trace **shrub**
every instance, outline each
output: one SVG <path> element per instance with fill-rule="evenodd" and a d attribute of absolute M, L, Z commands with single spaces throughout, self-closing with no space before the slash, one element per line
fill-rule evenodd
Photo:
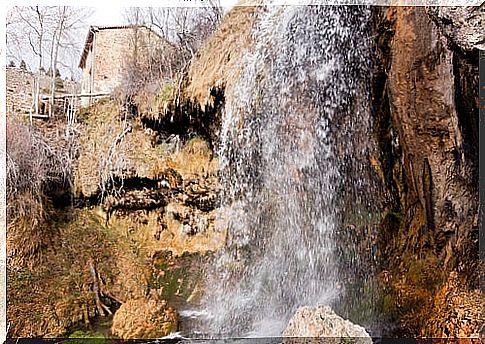
<path fill-rule="evenodd" d="M 7 167 L 6 180 L 7 202 L 7 247 L 9 258 L 14 258 L 17 263 L 22 264 L 39 254 L 41 248 L 49 236 L 47 230 L 46 222 L 52 209 L 50 194 L 60 189 L 64 190 L 69 188 L 71 176 L 71 164 L 67 154 L 52 147 L 42 136 L 38 131 L 16 119 L 8 118 L 7 123 L 7 152 L 6 157 Z"/>

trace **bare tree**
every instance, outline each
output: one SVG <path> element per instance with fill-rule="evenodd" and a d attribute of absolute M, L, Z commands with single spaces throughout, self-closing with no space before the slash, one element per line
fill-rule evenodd
<path fill-rule="evenodd" d="M 53 112 L 56 87 L 56 73 L 59 61 L 59 50 L 66 48 L 71 49 L 75 47 L 74 41 L 71 35 L 74 32 L 82 25 L 85 19 L 91 15 L 91 11 L 83 9 L 64 6 L 60 7 L 57 7 L 53 16 L 51 26 L 52 27 L 50 47 L 51 77 L 51 85 L 50 89 L 51 93 L 50 99 L 49 116 L 52 116 Z"/>
<path fill-rule="evenodd" d="M 37 67 L 34 89 L 33 106 L 37 115 L 39 112 L 40 80 L 42 72 L 47 61 L 52 72 L 51 75 L 50 97 L 51 105 L 49 113 L 52 114 L 53 103 L 53 99 L 55 95 L 55 75 L 61 56 L 78 51 L 77 46 L 83 43 L 77 41 L 75 35 L 82 25 L 85 19 L 91 15 L 92 11 L 86 8 L 63 7 L 49 6 L 29 6 L 27 7 L 13 7 L 8 15 L 7 28 L 7 45 L 10 55 L 17 55 L 17 59 L 21 56 L 29 55 L 28 50 L 36 57 Z M 64 67 L 68 64 L 61 63 Z"/>
<path fill-rule="evenodd" d="M 151 111 L 153 96 L 157 95 L 156 103 L 167 100 L 180 90 L 182 79 L 182 73 L 203 43 L 216 28 L 222 17 L 222 9 L 215 0 L 211 0 L 208 7 L 183 8 L 171 7 L 145 8 L 135 7 L 127 9 L 124 14 L 125 20 L 134 27 L 134 31 L 131 55 L 126 57 L 125 73 L 119 95 L 130 113 L 134 114 L 140 111 Z M 138 34 L 138 31 L 146 32 L 147 28 L 153 35 Z M 162 37 L 161 41 L 158 36 Z"/>
<path fill-rule="evenodd" d="M 12 18 L 10 22 L 10 27 L 11 38 L 18 40 L 22 39 L 26 40 L 34 55 L 37 56 L 37 62 L 38 66 L 36 82 L 33 101 L 35 109 L 35 113 L 39 114 L 40 76 L 40 71 L 43 66 L 45 49 L 46 35 L 48 26 L 48 22 L 54 7 L 30 6 L 28 7 L 15 7 L 12 12 Z M 12 27 L 15 23 L 16 29 Z M 15 35 L 11 34 L 15 31 Z M 10 38 L 7 35 L 7 40 Z"/>
<path fill-rule="evenodd" d="M 15 15 L 14 11 L 10 11 L 6 17 L 6 35 L 7 39 L 6 52 L 7 58 L 11 59 L 15 61 L 20 62 L 22 54 L 20 47 L 21 35 L 16 28 L 17 28 L 20 19 Z"/>
<path fill-rule="evenodd" d="M 52 117 L 54 105 L 56 79 L 57 63 L 60 42 L 65 26 L 67 17 L 66 14 L 67 7 L 58 7 L 58 15 L 55 19 L 55 25 L 54 29 L 52 33 L 50 54 L 51 60 L 51 93 L 49 111 L 49 116 Z"/>
<path fill-rule="evenodd" d="M 177 48 L 178 53 L 173 58 L 177 59 L 178 63 L 178 69 L 182 69 L 194 57 L 196 52 L 207 38 L 216 28 L 222 18 L 223 13 L 218 0 L 209 0 L 208 5 L 204 7 L 170 7 L 148 8 L 131 8 L 127 9 L 124 16 L 126 21 L 131 24 L 138 25 L 144 25 L 152 29 L 157 32 L 168 41 L 173 43 Z"/>
<path fill-rule="evenodd" d="M 222 10 L 217 1 L 209 1 L 207 7 L 183 8 L 172 8 L 172 19 L 174 26 L 176 40 L 174 41 L 180 46 L 185 64 L 194 57 L 196 52 L 208 37 L 216 28 L 222 18 Z"/>

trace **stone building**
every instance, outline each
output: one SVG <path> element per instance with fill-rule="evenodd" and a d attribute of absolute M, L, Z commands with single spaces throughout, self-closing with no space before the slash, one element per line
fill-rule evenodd
<path fill-rule="evenodd" d="M 122 84 L 125 74 L 130 62 L 134 60 L 143 61 L 143 57 L 148 55 L 156 49 L 159 49 L 164 41 L 158 34 L 144 26 L 126 25 L 128 26 L 91 26 L 87 36 L 84 49 L 80 61 L 79 66 L 82 70 L 81 87 L 81 93 L 87 94 L 110 93 Z"/>

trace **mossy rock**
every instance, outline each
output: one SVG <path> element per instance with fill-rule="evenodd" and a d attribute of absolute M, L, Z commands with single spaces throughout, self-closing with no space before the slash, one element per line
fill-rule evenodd
<path fill-rule="evenodd" d="M 148 299 L 137 299 L 125 302 L 114 315 L 112 327 L 112 332 L 113 336 L 125 339 L 137 339 L 142 338 L 146 339 L 155 338 L 159 338 L 167 335 L 172 332 L 176 332 L 178 327 L 178 317 L 174 309 L 167 306 L 166 302 L 162 300 Z"/>

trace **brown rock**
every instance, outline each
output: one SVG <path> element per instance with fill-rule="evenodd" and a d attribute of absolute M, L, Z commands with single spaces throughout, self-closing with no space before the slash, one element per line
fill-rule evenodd
<path fill-rule="evenodd" d="M 114 336 L 124 339 L 157 338 L 165 336 L 172 332 L 176 332 L 178 325 L 178 317 L 174 309 L 167 306 L 166 301 L 162 300 L 148 299 L 137 299 L 125 302 L 114 315 L 112 327 L 112 332 Z"/>
<path fill-rule="evenodd" d="M 388 108 L 388 126 L 385 130 L 391 155 L 391 166 L 386 170 L 388 187 L 395 196 L 395 208 L 399 210 L 400 219 L 394 219 L 389 230 L 381 229 L 380 236 L 390 235 L 394 240 L 383 240 L 379 251 L 388 255 L 384 268 L 396 276 L 402 275 L 400 285 L 390 282 L 397 291 L 396 307 L 403 310 L 400 316 L 401 335 L 416 336 L 425 332 L 427 336 L 440 337 L 447 333 L 457 333 L 452 320 L 445 322 L 446 317 L 457 318 L 456 312 L 438 316 L 441 320 L 435 319 L 429 309 L 440 302 L 438 294 L 449 272 L 455 270 L 464 276 L 463 285 L 445 287 L 457 290 L 461 288 L 476 289 L 478 282 L 477 266 L 478 234 L 477 218 L 478 210 L 478 56 L 476 49 L 484 35 L 480 25 L 476 26 L 483 16 L 483 8 L 451 8 L 391 7 L 384 10 L 378 41 L 385 82 L 380 108 Z M 465 25 L 460 25 L 466 18 L 471 20 Z M 438 321 L 440 326 L 427 326 Z M 475 312 L 467 313 L 476 319 Z"/>
<path fill-rule="evenodd" d="M 478 338 L 481 325 L 484 321 L 483 309 L 485 309 L 485 298 L 479 289 L 473 290 L 469 290 L 466 286 L 462 278 L 455 272 L 451 272 L 445 284 L 440 288 L 435 299 L 431 318 L 424 333 L 427 336 L 438 336 L 444 338 L 450 337 L 454 338 L 467 337 Z"/>

